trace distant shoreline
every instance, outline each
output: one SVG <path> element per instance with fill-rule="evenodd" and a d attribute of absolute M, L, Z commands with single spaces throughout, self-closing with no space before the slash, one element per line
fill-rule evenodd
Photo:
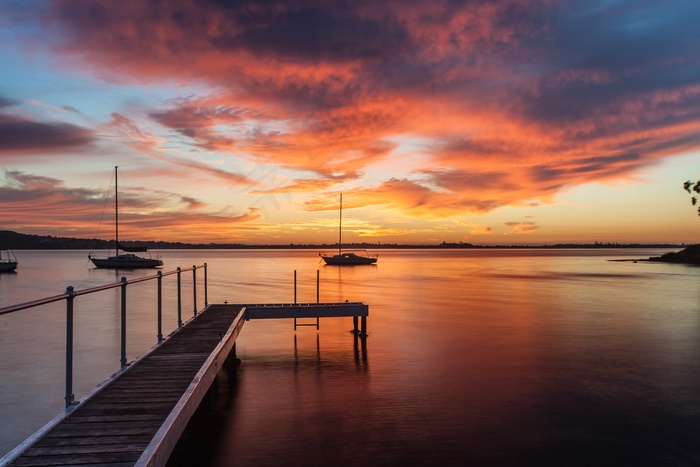
<path fill-rule="evenodd" d="M 371 243 L 355 243 L 343 244 L 343 249 L 499 249 L 585 249 L 656 248 L 685 248 L 686 244 L 646 244 L 596 243 L 586 244 L 566 243 L 535 245 L 477 245 L 469 243 L 442 242 L 437 244 L 393 244 Z M 0 230 L 0 245 L 1 249 L 20 250 L 106 250 L 114 248 L 114 240 L 86 239 L 63 237 L 31 235 L 5 230 Z M 271 244 L 263 245 L 232 243 L 218 243 L 196 244 L 177 242 L 147 241 L 135 241 L 130 243 L 146 246 L 151 249 L 157 250 L 178 249 L 313 249 L 331 250 L 337 249 L 337 244 Z"/>

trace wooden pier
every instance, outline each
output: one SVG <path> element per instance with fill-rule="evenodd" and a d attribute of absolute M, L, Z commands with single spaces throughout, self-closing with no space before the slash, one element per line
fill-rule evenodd
<path fill-rule="evenodd" d="M 367 336 L 367 326 L 368 306 L 361 302 L 341 302 L 339 303 L 305 303 L 283 304 L 247 304 L 233 305 L 246 309 L 245 319 L 275 319 L 294 318 L 294 330 L 299 326 L 314 326 L 319 330 L 319 317 L 353 317 L 353 332 L 363 336 Z M 305 318 L 315 319 L 315 323 L 299 323 L 298 320 Z M 361 321 L 362 326 L 358 327 L 358 317 Z"/>
<path fill-rule="evenodd" d="M 295 319 L 308 318 L 317 318 L 316 327 L 320 317 L 353 317 L 355 333 L 366 336 L 366 319 L 369 309 L 365 303 L 338 303 L 251 305 L 210 305 L 165 340 L 93 390 L 0 460 L 0 465 L 21 466 L 69 465 L 152 466 L 164 466 L 188 422 L 230 354 L 235 354 L 235 342 L 246 320 L 254 319 Z M 362 328 L 358 329 L 358 318 L 362 319 Z"/>

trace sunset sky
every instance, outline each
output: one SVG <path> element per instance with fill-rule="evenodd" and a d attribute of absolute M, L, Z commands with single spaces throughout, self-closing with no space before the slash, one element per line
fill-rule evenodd
<path fill-rule="evenodd" d="M 681 184 L 700 178 L 700 3 L 696 0 L 613 0 L 249 1 L 73 1 L 0 0 L 0 229 L 40 235 L 112 238 L 114 166 L 119 166 L 121 232 L 124 239 L 265 244 L 330 243 L 337 241 L 338 199 L 343 192 L 344 238 L 347 242 L 512 244 L 700 242 L 700 218 Z"/>

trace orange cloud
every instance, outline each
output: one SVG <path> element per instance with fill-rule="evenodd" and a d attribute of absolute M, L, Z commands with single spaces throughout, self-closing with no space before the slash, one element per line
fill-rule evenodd
<path fill-rule="evenodd" d="M 312 192 L 326 189 L 337 183 L 335 180 L 325 179 L 306 179 L 308 180 L 296 179 L 298 180 L 293 180 L 288 184 L 263 190 L 251 190 L 249 194 L 260 195 L 279 194 Z"/>
<path fill-rule="evenodd" d="M 532 221 L 511 221 L 504 224 L 511 228 L 511 232 L 507 232 L 503 235 L 514 234 L 526 234 L 534 231 L 538 229 L 538 225 Z"/>
<path fill-rule="evenodd" d="M 113 113 L 110 128 L 115 131 L 121 136 L 124 143 L 137 151 L 188 169 L 193 169 L 213 176 L 235 185 L 254 185 L 256 182 L 244 175 L 230 172 L 205 164 L 196 160 L 182 158 L 169 155 L 158 149 L 161 142 L 152 132 L 144 130 L 134 121 L 118 113 Z"/>
<path fill-rule="evenodd" d="M 5 170 L 0 178 L 0 214 L 5 229 L 15 229 L 28 233 L 50 233 L 54 235 L 79 236 L 96 236 L 106 239 L 113 238 L 112 226 L 109 220 L 100 229 L 99 222 L 104 217 L 105 193 L 90 189 L 66 187 L 62 181 L 52 178 L 35 176 L 15 171 Z M 166 238 L 171 241 L 206 242 L 227 242 L 240 235 L 240 230 L 255 229 L 251 224 L 262 218 L 261 210 L 249 207 L 242 213 L 230 208 L 214 211 L 202 201 L 177 194 L 151 190 L 140 187 L 134 187 L 120 194 L 120 224 L 123 228 L 123 235 L 133 238 L 138 234 L 142 240 L 157 238 Z M 45 215 L 47 211 L 51 212 L 50 216 Z"/>
<path fill-rule="evenodd" d="M 486 212 L 507 205 L 523 206 L 551 202 L 564 187 L 631 177 L 663 158 L 699 148 L 700 92 L 695 54 L 697 11 L 675 14 L 652 2 L 641 6 L 631 0 L 591 8 L 590 4 L 546 0 L 375 2 L 361 0 L 343 5 L 277 1 L 236 4 L 188 0 L 159 3 L 94 0 L 89 8 L 69 0 L 56 0 L 47 7 L 42 29 L 66 67 L 78 66 L 108 80 L 133 84 L 171 82 L 195 87 L 197 91 L 143 111 L 152 122 L 167 130 L 167 136 L 151 131 L 123 112 L 112 114 L 111 126 L 129 147 L 148 155 L 234 183 L 256 187 L 252 194 L 310 192 L 307 210 L 327 209 L 328 201 L 323 193 L 342 182 L 361 182 L 371 175 L 372 186 L 352 189 L 356 205 L 378 205 L 420 218 L 432 219 Z M 268 181 L 225 171 L 161 150 L 171 137 L 197 151 L 215 152 L 223 158 L 242 159 L 299 173 Z M 41 127 L 49 145 L 88 144 L 95 135 L 74 127 Z M 627 26 L 640 16 L 656 18 L 632 34 Z M 404 159 L 408 153 L 422 157 L 420 167 L 405 168 Z M 368 173 L 376 167 L 393 167 L 391 173 Z"/>
<path fill-rule="evenodd" d="M 397 210 L 409 216 L 422 219 L 435 220 L 449 217 L 470 215 L 485 212 L 496 207 L 497 201 L 472 200 L 456 194 L 447 192 L 438 192 L 407 179 L 391 179 L 374 188 L 349 190 L 348 196 L 344 197 L 344 208 L 355 208 L 376 205 L 382 206 L 387 209 Z M 306 209 L 312 211 L 337 209 L 338 194 L 325 194 L 310 198 L 305 204 Z"/>

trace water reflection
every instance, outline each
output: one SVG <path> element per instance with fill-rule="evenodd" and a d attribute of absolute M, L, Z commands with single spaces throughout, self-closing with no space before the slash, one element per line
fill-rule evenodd
<path fill-rule="evenodd" d="M 294 334 L 294 356 L 295 368 L 303 367 L 314 364 L 320 369 L 324 360 L 328 360 L 330 351 L 326 352 L 322 361 L 322 355 L 320 334 L 316 332 L 315 339 L 315 350 L 310 349 L 308 336 L 301 337 L 302 346 L 298 341 L 298 334 Z M 368 370 L 367 345 L 367 337 L 354 332 L 350 333 L 353 340 L 353 358 L 357 369 Z M 346 351 L 344 350 L 340 352 L 344 355 Z"/>
<path fill-rule="evenodd" d="M 298 301 L 316 301 L 315 276 L 319 269 L 322 301 L 366 301 L 370 306 L 368 339 L 351 334 L 348 319 L 322 319 L 320 331 L 304 328 L 295 332 L 290 320 L 263 320 L 247 322 L 236 344 L 241 364 L 217 378 L 215 409 L 204 424 L 210 427 L 196 465 L 399 465 L 687 465 L 699 462 L 700 417 L 700 269 L 673 265 L 606 261 L 612 258 L 659 256 L 659 251 L 602 250 L 568 251 L 528 250 L 426 251 L 382 251 L 382 262 L 373 268 L 319 268 L 316 256 L 307 252 L 163 252 L 166 265 L 209 263 L 210 303 L 290 302 L 294 295 L 292 271 L 299 270 Z M 54 332 L 63 325 L 60 311 L 26 315 L 30 320 L 0 320 L 3 353 L 13 358 L 0 360 L 3 371 L 0 411 L 22 426 L 21 413 L 7 413 L 27 399 L 41 403 L 41 397 L 28 396 L 35 385 L 21 381 L 53 374 L 55 361 L 27 372 L 23 354 L 39 358 L 47 348 L 61 357 L 62 335 Z M 98 308 L 84 307 L 83 347 L 90 355 L 110 346 L 117 330 L 108 295 Z M 155 322 L 149 312 L 153 291 L 145 289 L 137 296 L 144 312 L 129 318 L 136 331 L 133 345 L 151 346 L 155 338 Z M 51 285 L 39 268 L 30 274 L 18 273 L 13 286 L 26 295 L 34 289 L 22 279 L 33 274 L 38 288 Z M 89 360 L 85 372 L 109 368 L 110 361 Z M 92 284 L 102 275 L 91 273 L 73 279 L 80 284 Z M 47 295 L 61 292 L 71 281 L 63 279 Z M 54 394 L 61 407 L 61 374 Z M 8 293 L 4 276 L 0 282 L 3 301 Z M 13 334 L 25 336 L 26 343 L 8 339 Z M 42 258 L 42 264 L 52 271 L 52 258 Z"/>

